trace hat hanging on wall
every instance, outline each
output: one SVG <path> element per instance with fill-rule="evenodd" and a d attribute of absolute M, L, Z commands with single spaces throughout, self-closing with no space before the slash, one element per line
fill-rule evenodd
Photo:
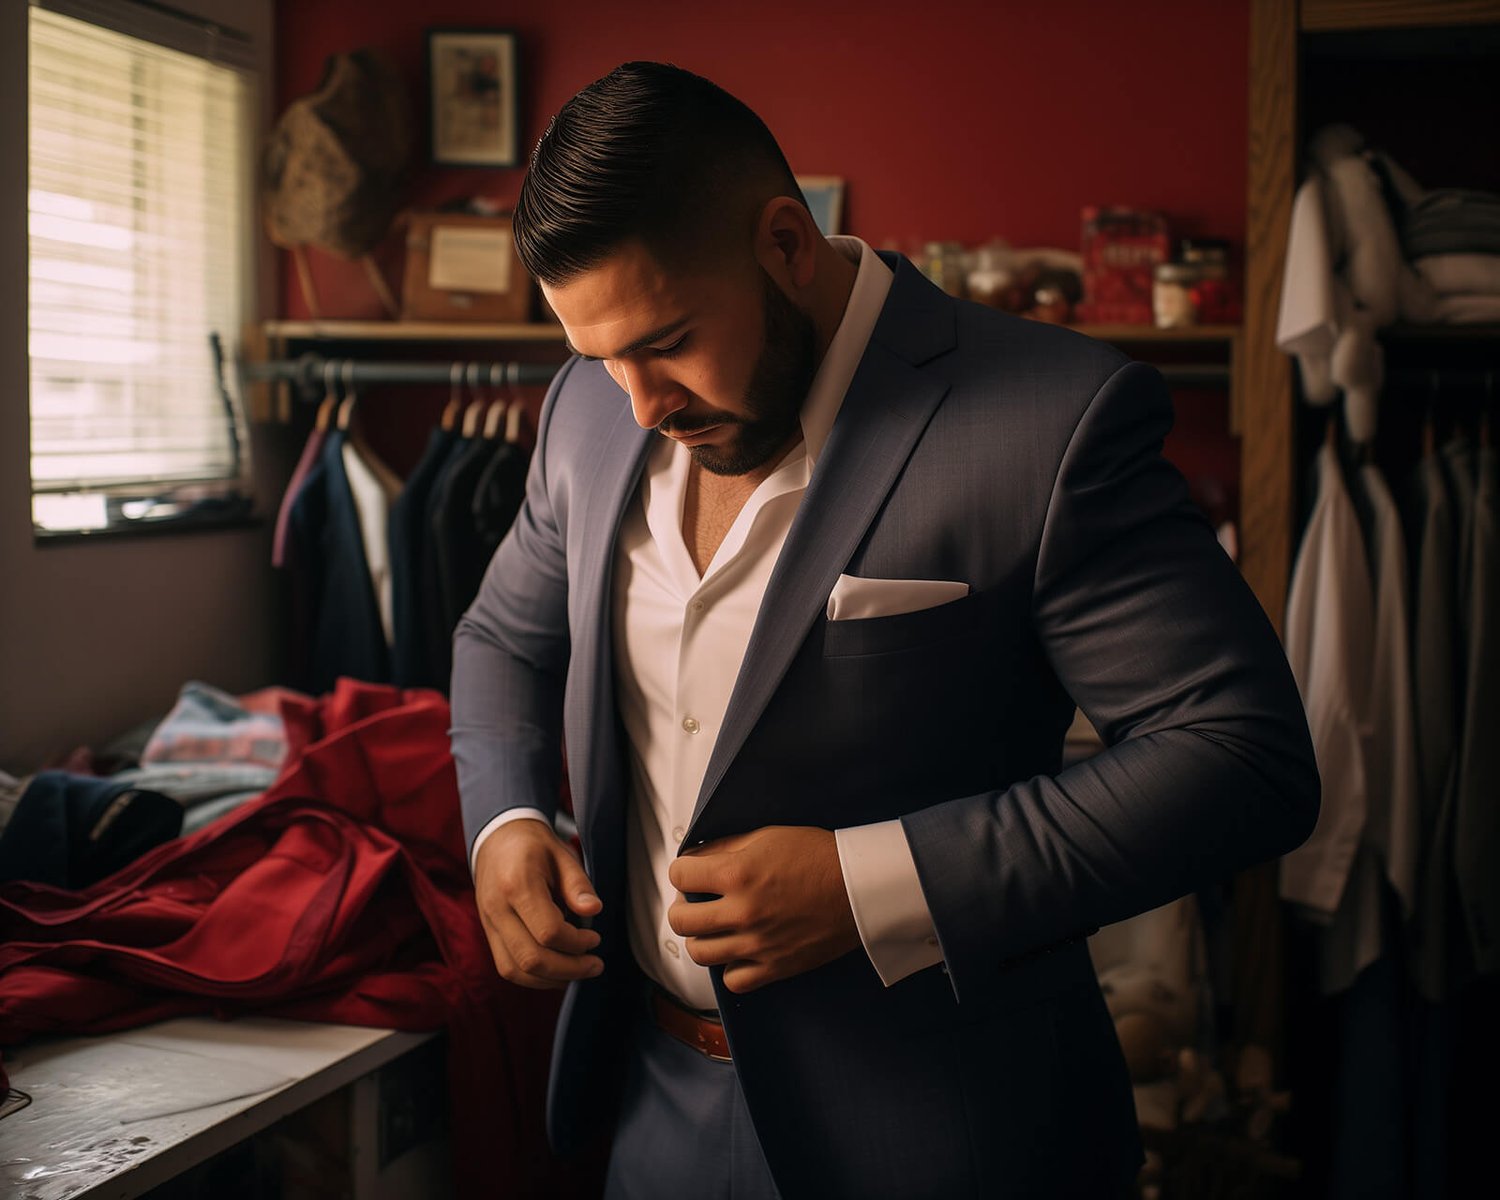
<path fill-rule="evenodd" d="M 358 49 L 329 56 L 318 89 L 288 105 L 269 137 L 264 154 L 265 220 L 272 242 L 292 251 L 305 300 L 314 317 L 322 315 L 302 248 L 311 245 L 362 262 L 389 316 L 397 316 L 397 303 L 369 254 L 388 230 L 401 198 L 414 150 L 414 125 L 407 88 L 387 58 L 376 50 Z"/>

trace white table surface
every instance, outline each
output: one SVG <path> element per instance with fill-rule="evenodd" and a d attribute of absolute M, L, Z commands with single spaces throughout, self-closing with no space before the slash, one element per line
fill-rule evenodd
<path fill-rule="evenodd" d="M 12 1088 L 31 1094 L 32 1104 L 0 1120 L 0 1195 L 7 1200 L 71 1200 L 76 1197 L 118 1200 L 138 1195 L 403 1054 L 436 1035 L 262 1018 L 223 1022 L 207 1018 L 178 1018 L 110 1035 L 34 1041 L 4 1054 Z"/>

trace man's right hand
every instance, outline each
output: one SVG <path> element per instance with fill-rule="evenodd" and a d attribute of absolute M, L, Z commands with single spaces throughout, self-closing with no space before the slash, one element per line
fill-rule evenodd
<path fill-rule="evenodd" d="M 597 976 L 604 967 L 601 958 L 588 953 L 599 945 L 598 933 L 569 924 L 558 902 L 582 918 L 598 914 L 602 905 L 572 848 L 556 836 L 550 825 L 536 818 L 515 819 L 495 830 L 481 845 L 475 864 L 476 901 L 496 966 L 502 978 L 523 986 L 545 989 L 562 987 L 574 980 Z"/>

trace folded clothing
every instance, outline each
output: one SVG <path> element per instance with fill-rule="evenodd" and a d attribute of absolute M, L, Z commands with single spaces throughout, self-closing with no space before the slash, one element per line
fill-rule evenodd
<path fill-rule="evenodd" d="M 1455 253 L 1428 255 L 1415 260 L 1413 266 L 1439 296 L 1456 295 L 1477 295 L 1500 296 L 1500 254 Z"/>
<path fill-rule="evenodd" d="M 323 699 L 282 699 L 290 750 L 287 766 L 271 789 L 204 829 L 156 848 L 110 878 L 78 892 L 19 882 L 0 885 L 0 1046 L 40 1034 L 80 1034 L 129 1028 L 174 1014 L 246 1012 L 410 1030 L 447 1027 L 456 1193 L 462 1196 L 494 1195 L 500 1178 L 508 1195 L 585 1195 L 573 1172 L 546 1152 L 542 1102 L 560 993 L 514 987 L 497 976 L 477 910 L 465 854 L 445 701 L 437 692 L 406 692 L 340 678 L 334 692 Z"/>
<path fill-rule="evenodd" d="M 1435 189 L 1409 207 L 1402 223 L 1402 246 L 1405 257 L 1410 260 L 1438 254 L 1500 254 L 1500 195 L 1471 189 Z"/>
<path fill-rule="evenodd" d="M 0 882 L 22 880 L 70 888 L 85 888 L 121 869 L 144 853 L 177 837 L 182 824 L 182 807 L 171 798 L 125 781 L 44 770 L 30 778 L 0 836 Z"/>
<path fill-rule="evenodd" d="M 1452 324 L 1477 324 L 1500 323 L 1500 296 L 1478 295 L 1451 295 L 1441 298 L 1438 302 L 1434 316 L 1437 322 Z"/>
<path fill-rule="evenodd" d="M 209 685 L 191 680 L 182 687 L 176 705 L 154 732 L 141 755 L 141 766 L 170 762 L 231 763 L 259 765 L 276 771 L 286 757 L 287 741 L 283 722 L 277 707 L 282 695 L 297 695 L 281 689 L 266 689 L 239 699 Z"/>

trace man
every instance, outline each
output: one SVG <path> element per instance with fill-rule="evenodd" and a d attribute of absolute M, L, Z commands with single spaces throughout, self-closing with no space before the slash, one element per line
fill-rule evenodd
<path fill-rule="evenodd" d="M 1142 1160 L 1128 1076 L 1087 952 L 1086 935 L 1297 846 L 1316 822 L 1318 783 L 1298 696 L 1273 631 L 1160 451 L 1171 409 L 1159 374 L 1094 341 L 947 298 L 902 258 L 818 233 L 776 142 L 750 110 L 705 80 L 660 64 L 628 63 L 585 89 L 560 111 L 536 148 L 515 215 L 516 248 L 561 320 L 573 351 L 545 401 L 525 506 L 455 636 L 453 742 L 481 912 L 500 973 L 528 987 L 565 986 L 549 1090 L 549 1135 L 561 1151 L 615 1120 L 608 1196 L 954 1197 L 1123 1195 Z M 1060 771 L 1061 744 L 1077 702 L 1109 749 Z M 552 832 L 563 738 L 583 860 Z"/>

